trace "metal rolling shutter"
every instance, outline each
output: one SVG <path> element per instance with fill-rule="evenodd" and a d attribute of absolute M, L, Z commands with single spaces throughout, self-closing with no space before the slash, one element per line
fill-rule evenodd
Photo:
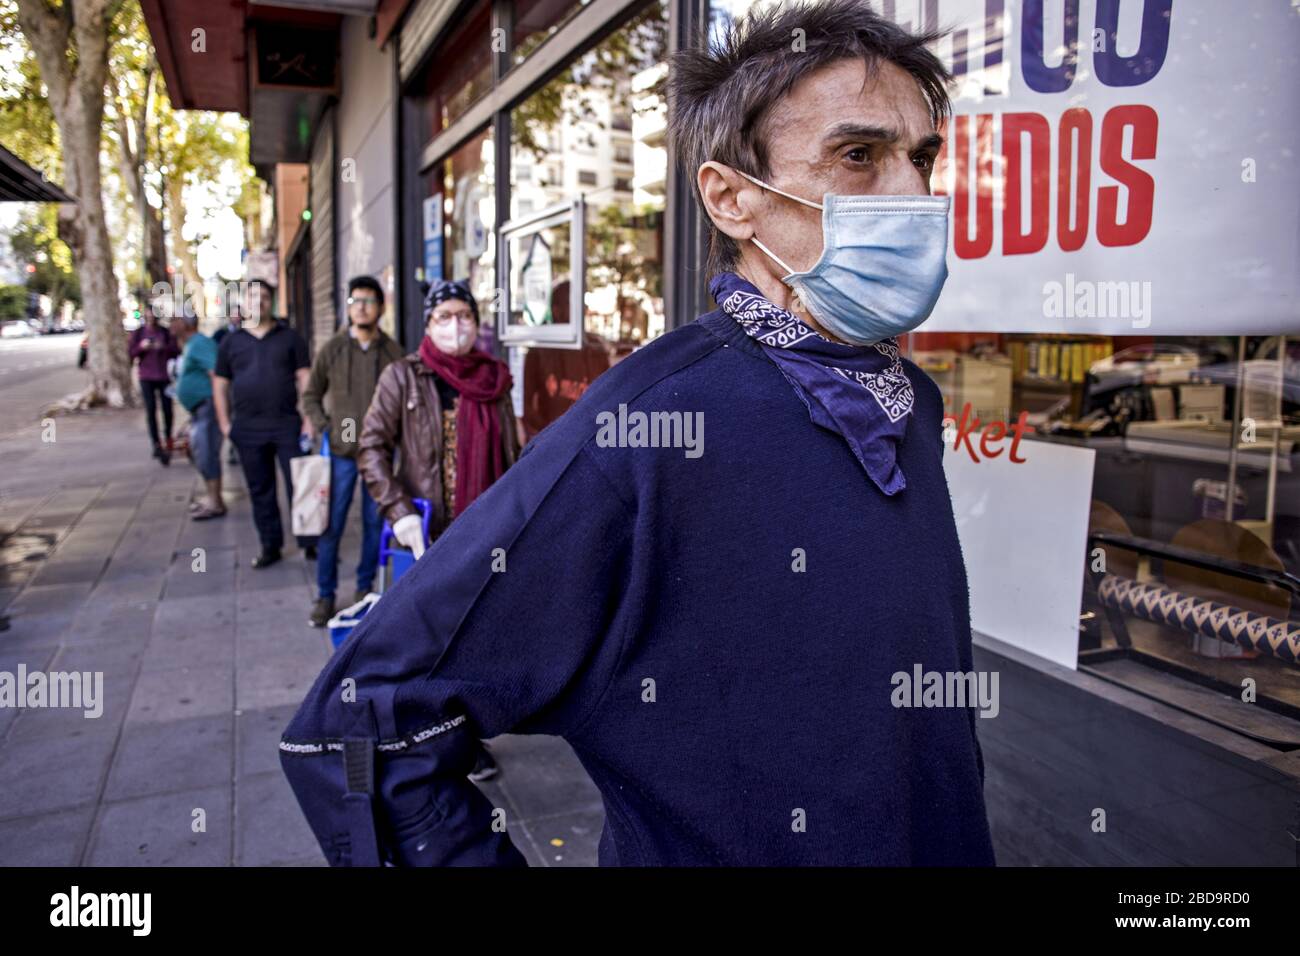
<path fill-rule="evenodd" d="M 458 5 L 458 0 L 419 0 L 409 12 L 401 28 L 399 47 L 399 70 L 402 83 L 409 80 L 417 64 L 436 36 L 446 24 Z"/>
<path fill-rule="evenodd" d="M 321 118 L 312 150 L 310 166 L 309 207 L 311 211 L 312 311 L 312 348 L 317 349 L 332 336 L 336 328 L 334 204 L 334 115 L 332 107 Z"/>

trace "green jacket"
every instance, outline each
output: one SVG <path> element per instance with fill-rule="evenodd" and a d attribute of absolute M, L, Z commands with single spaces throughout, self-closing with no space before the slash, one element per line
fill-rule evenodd
<path fill-rule="evenodd" d="M 318 432 L 329 431 L 330 453 L 354 459 L 358 452 L 361 428 L 381 372 L 390 363 L 402 357 L 403 352 L 396 342 L 380 330 L 368 349 L 363 349 L 346 327 L 325 343 L 315 356 L 307 387 L 303 395 L 303 406 Z"/>

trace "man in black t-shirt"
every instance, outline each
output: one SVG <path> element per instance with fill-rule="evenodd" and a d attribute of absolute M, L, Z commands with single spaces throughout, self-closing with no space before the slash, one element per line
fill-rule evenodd
<path fill-rule="evenodd" d="M 284 535 L 277 495 L 275 472 L 277 460 L 292 502 L 292 475 L 289 461 L 300 453 L 299 434 L 312 435 L 310 421 L 300 412 L 299 397 L 306 384 L 311 367 L 306 344 L 297 331 L 276 321 L 271 313 L 271 286 L 259 280 L 249 281 L 245 295 L 245 314 L 257 322 L 226 335 L 220 345 L 214 375 L 214 403 L 219 426 L 237 448 L 252 503 L 254 520 L 261 543 L 261 553 L 252 561 L 253 568 L 263 568 L 280 560 Z"/>

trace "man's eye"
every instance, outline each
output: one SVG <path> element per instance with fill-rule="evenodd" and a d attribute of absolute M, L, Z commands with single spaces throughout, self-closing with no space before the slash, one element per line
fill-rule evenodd
<path fill-rule="evenodd" d="M 936 157 L 928 154 L 923 154 L 913 157 L 914 165 L 919 169 L 925 172 L 932 171 Z"/>
<path fill-rule="evenodd" d="M 865 147 L 859 147 L 849 150 L 846 154 L 846 158 L 849 158 L 852 162 L 859 163 L 864 163 L 869 161 L 869 150 Z"/>

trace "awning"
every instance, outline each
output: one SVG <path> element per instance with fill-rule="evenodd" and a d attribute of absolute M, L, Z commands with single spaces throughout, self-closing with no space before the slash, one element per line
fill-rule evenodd
<path fill-rule="evenodd" d="M 0 201 L 49 202 L 76 202 L 62 188 L 46 179 L 42 174 L 25 163 L 7 149 L 0 147 Z"/>
<path fill-rule="evenodd" d="M 300 1 L 287 6 L 235 0 L 220 5 L 210 0 L 141 0 L 141 7 L 174 108 L 238 112 L 250 120 L 250 160 L 261 174 L 278 162 L 307 162 L 315 126 L 330 98 L 339 95 L 338 34 L 342 9 L 374 7 L 359 0 L 346 4 Z"/>

